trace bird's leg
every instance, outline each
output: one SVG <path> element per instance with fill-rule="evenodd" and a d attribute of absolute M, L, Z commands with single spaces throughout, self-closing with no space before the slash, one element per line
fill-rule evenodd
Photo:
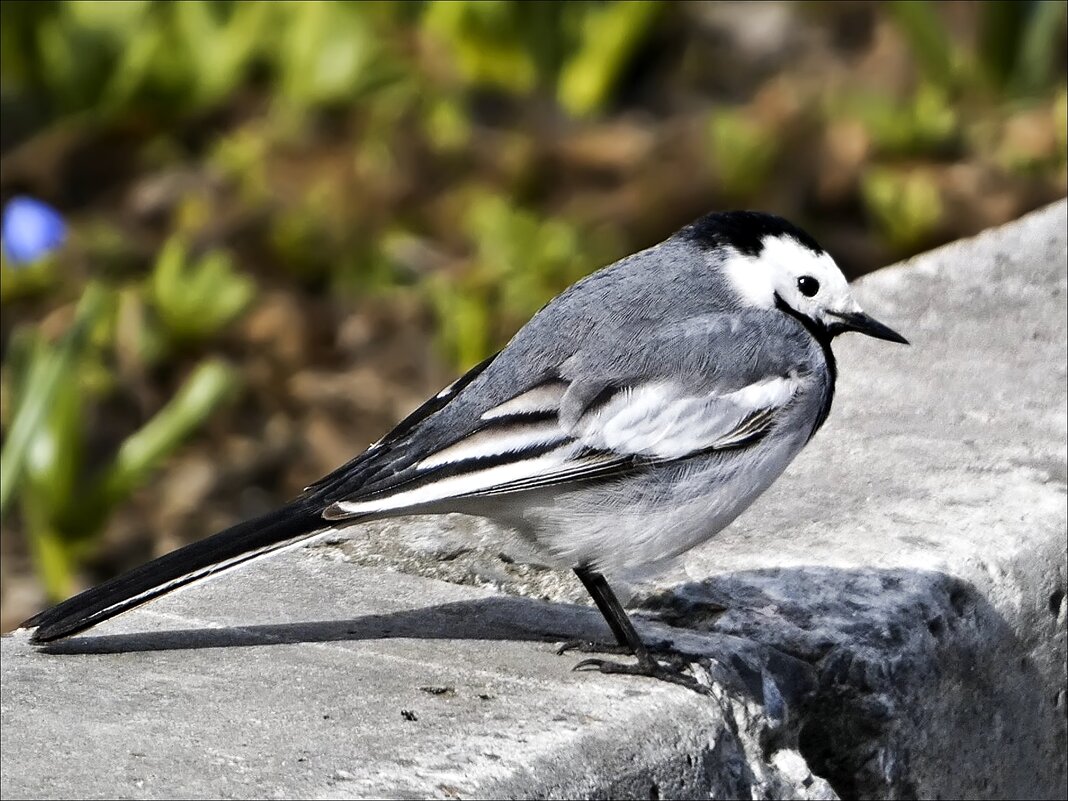
<path fill-rule="evenodd" d="M 594 600 L 599 610 L 608 624 L 616 640 L 616 645 L 592 641 L 578 640 L 567 641 L 558 648 L 557 653 L 562 654 L 571 651 L 608 654 L 635 655 L 635 642 L 641 647 L 641 642 L 607 583 L 603 575 L 582 567 L 574 569 L 575 573 Z M 610 603 L 614 601 L 622 617 L 622 624 L 619 615 L 615 614 Z"/>
<path fill-rule="evenodd" d="M 637 654 L 636 647 L 643 647 L 648 651 L 662 651 L 670 649 L 670 642 L 663 639 L 647 646 L 641 641 L 603 575 L 586 568 L 576 568 L 575 573 L 591 596 L 608 624 L 616 640 L 615 644 L 584 640 L 571 640 L 563 643 L 557 650 L 558 655 L 573 651 L 582 653 L 605 654 L 633 656 Z"/>
<path fill-rule="evenodd" d="M 582 646 L 588 645 L 602 653 L 616 653 L 636 656 L 636 664 L 626 664 L 600 659 L 586 659 L 575 665 L 573 670 L 597 669 L 601 672 L 645 676 L 681 685 L 702 693 L 707 693 L 708 689 L 686 674 L 677 666 L 668 667 L 656 660 L 642 640 L 603 575 L 587 568 L 576 568 L 575 572 L 601 612 L 617 640 L 617 646 L 600 647 L 591 643 L 565 643 L 558 652 L 576 649 L 585 650 Z"/>

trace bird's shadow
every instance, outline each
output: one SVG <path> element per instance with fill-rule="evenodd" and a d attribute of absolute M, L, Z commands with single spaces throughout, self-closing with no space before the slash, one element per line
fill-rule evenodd
<path fill-rule="evenodd" d="M 551 603 L 518 597 L 491 597 L 381 614 L 366 615 L 350 619 L 167 630 L 131 633 L 77 636 L 40 646 L 40 652 L 52 654 L 98 654 L 285 645 L 295 644 L 394 639 L 558 642 L 570 639 L 604 639 L 608 632 L 596 610 L 572 604 Z"/>

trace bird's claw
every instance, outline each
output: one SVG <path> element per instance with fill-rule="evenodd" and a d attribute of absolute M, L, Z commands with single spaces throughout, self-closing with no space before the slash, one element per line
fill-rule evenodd
<path fill-rule="evenodd" d="M 634 663 L 624 663 L 595 658 L 587 659 L 576 664 L 572 669 L 576 671 L 595 669 L 604 674 L 618 674 L 648 677 L 682 686 L 700 694 L 711 695 L 710 689 L 685 673 L 679 664 L 667 666 L 649 656 Z"/>

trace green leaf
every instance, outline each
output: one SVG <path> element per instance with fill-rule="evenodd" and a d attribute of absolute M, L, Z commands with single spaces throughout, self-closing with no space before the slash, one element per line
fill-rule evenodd
<path fill-rule="evenodd" d="M 67 508 L 76 492 L 83 452 L 82 410 L 83 404 L 82 390 L 77 379 L 77 359 L 62 370 L 63 378 L 58 382 L 26 452 L 24 478 L 27 490 L 47 509 L 57 511 Z M 44 370 L 55 369 L 51 362 L 62 360 L 62 354 L 46 347 L 41 356 Z"/>
<path fill-rule="evenodd" d="M 889 242 L 897 248 L 904 250 L 916 247 L 934 230 L 941 220 L 944 209 L 939 190 L 929 177 L 921 172 L 905 173 L 886 168 L 872 168 L 863 175 L 861 185 L 862 194 L 866 205 Z"/>
<path fill-rule="evenodd" d="M 127 497 L 130 492 L 146 480 L 151 471 L 177 448 L 194 430 L 203 424 L 223 401 L 235 391 L 239 381 L 236 372 L 220 360 L 210 360 L 199 365 L 171 401 L 140 429 L 126 438 L 101 483 L 99 494 L 107 509 Z"/>
<path fill-rule="evenodd" d="M 883 5 L 890 14 L 904 34 L 927 79 L 944 86 L 952 85 L 956 78 L 956 53 L 950 32 L 940 16 L 935 4 L 922 0 L 901 0 Z"/>
<path fill-rule="evenodd" d="M 779 139 L 776 133 L 741 110 L 725 108 L 711 113 L 708 122 L 708 140 L 714 161 L 715 173 L 721 188 L 726 194 L 738 198 L 750 197 L 765 186 L 779 153 Z"/>
<path fill-rule="evenodd" d="M 86 345 L 93 327 L 107 306 L 109 294 L 101 285 L 89 284 L 79 303 L 74 322 L 54 352 L 48 353 L 44 348 L 37 351 L 29 368 L 18 406 L 0 456 L 0 517 L 5 514 L 24 473 L 32 444 L 44 424 L 63 385 L 63 381 L 72 375 Z"/>
<path fill-rule="evenodd" d="M 160 251 L 149 284 L 152 301 L 172 341 L 180 345 L 204 340 L 213 336 L 238 316 L 248 306 L 255 294 L 255 282 L 250 278 L 239 274 L 234 270 L 231 256 L 221 251 L 209 251 L 197 261 L 191 258 L 183 241 L 177 236 L 171 238 Z"/>
<path fill-rule="evenodd" d="M 36 573 L 50 601 L 56 602 L 70 596 L 74 590 L 74 547 L 54 529 L 50 522 L 50 511 L 34 499 L 27 497 L 22 504 L 23 513 L 27 526 L 31 558 L 34 564 Z"/>
<path fill-rule="evenodd" d="M 1037 3 L 1023 28 L 1015 55 L 1014 68 L 1011 78 L 1011 84 L 1019 93 L 1038 93 L 1054 85 L 1059 73 L 1063 74 L 1063 63 L 1059 62 L 1057 50 L 1064 38 L 1065 22 L 1068 6 L 1063 0 L 1045 0 Z"/>
<path fill-rule="evenodd" d="M 517 22 L 522 10 L 518 4 L 502 2 L 498 0 L 432 0 L 427 4 L 422 20 L 422 28 L 427 38 L 436 39 L 453 53 L 459 73 L 471 84 L 497 86 L 517 94 L 527 93 L 535 87 L 538 77 L 537 61 L 524 39 L 523 30 Z M 525 7 L 537 15 L 544 8 L 538 4 L 530 4 Z"/>
<path fill-rule="evenodd" d="M 582 40 L 580 46 L 563 67 L 559 79 L 557 95 L 562 106 L 573 115 L 586 116 L 602 109 L 608 101 L 617 82 L 632 55 L 646 38 L 662 5 L 655 0 L 633 0 L 589 8 L 582 22 Z"/>

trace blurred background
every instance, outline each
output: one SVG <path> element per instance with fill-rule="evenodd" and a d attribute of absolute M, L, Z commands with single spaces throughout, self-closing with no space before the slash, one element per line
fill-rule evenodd
<path fill-rule="evenodd" d="M 0 185 L 2 220 L 0 627 L 6 630 L 49 602 L 281 502 L 373 441 L 426 397 L 499 346 L 550 297 L 583 274 L 664 237 L 708 210 L 744 207 L 775 211 L 813 232 L 851 277 L 1020 215 L 1066 194 L 1066 4 L 1062 2 L 442 2 L 5 2 L 0 5 Z"/>

